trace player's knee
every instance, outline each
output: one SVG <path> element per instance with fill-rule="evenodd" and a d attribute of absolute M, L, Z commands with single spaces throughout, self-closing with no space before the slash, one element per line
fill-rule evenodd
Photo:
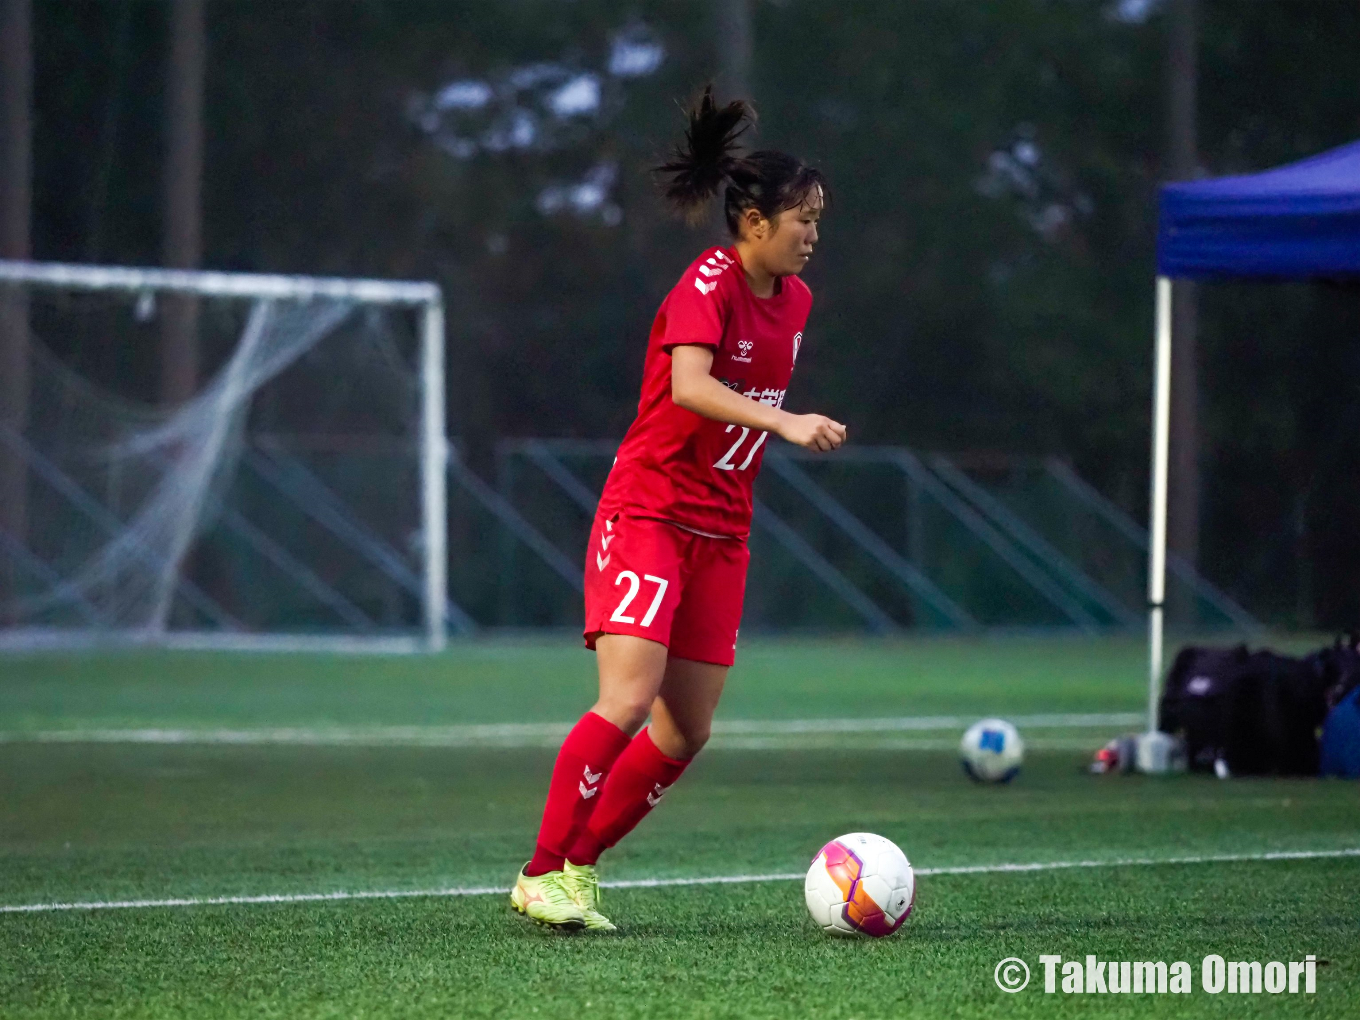
<path fill-rule="evenodd" d="M 706 730 L 699 734 L 687 735 L 685 742 L 684 753 L 678 757 L 685 759 L 694 758 L 706 745 L 711 734 Z"/>
<path fill-rule="evenodd" d="M 602 716 L 632 736 L 640 729 L 650 713 L 653 701 L 653 697 L 621 692 L 607 698 L 602 697 L 594 709 L 595 713 Z"/>
<path fill-rule="evenodd" d="M 695 757 L 704 747 L 707 743 L 711 734 L 711 727 L 706 724 L 701 726 L 689 727 L 682 729 L 677 728 L 671 736 L 672 753 L 668 752 L 669 756 L 681 759 L 687 759 Z"/>

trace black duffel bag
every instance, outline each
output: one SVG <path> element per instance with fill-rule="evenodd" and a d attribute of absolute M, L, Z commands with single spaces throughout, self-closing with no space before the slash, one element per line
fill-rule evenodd
<path fill-rule="evenodd" d="M 1360 632 L 1352 632 L 1346 635 L 1337 637 L 1332 646 L 1321 649 L 1307 656 L 1304 661 L 1322 681 L 1328 710 L 1341 702 L 1355 687 L 1360 686 Z"/>
<path fill-rule="evenodd" d="M 1159 711 L 1159 730 L 1183 737 L 1190 769 L 1216 772 L 1221 776 L 1271 775 L 1312 776 L 1319 773 L 1318 730 L 1327 712 L 1326 681 L 1310 661 L 1266 651 L 1250 652 L 1244 644 L 1230 648 L 1187 647 L 1176 657 L 1166 681 Z"/>

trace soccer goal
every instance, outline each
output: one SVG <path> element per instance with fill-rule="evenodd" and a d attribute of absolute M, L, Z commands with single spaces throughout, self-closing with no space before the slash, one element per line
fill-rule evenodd
<path fill-rule="evenodd" d="M 0 350 L 6 357 L 0 404 L 0 644 L 16 647 L 62 647 L 122 643 L 192 647 L 411 650 L 443 648 L 447 626 L 469 625 L 447 598 L 443 304 L 440 289 L 429 283 L 0 262 Z"/>

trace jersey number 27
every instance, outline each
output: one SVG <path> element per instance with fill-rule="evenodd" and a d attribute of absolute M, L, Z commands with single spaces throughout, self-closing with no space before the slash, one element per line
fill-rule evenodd
<path fill-rule="evenodd" d="M 733 463 L 733 459 L 747 439 L 751 431 L 749 427 L 741 427 L 729 424 L 724 432 L 731 433 L 735 428 L 740 428 L 740 435 L 736 441 L 712 467 L 721 470 L 745 470 L 749 468 L 757 452 L 768 436 L 768 432 L 762 431 L 751 445 L 740 465 Z"/>

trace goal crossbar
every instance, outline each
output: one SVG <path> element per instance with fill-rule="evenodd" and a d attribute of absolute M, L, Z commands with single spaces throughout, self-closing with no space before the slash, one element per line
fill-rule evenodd
<path fill-rule="evenodd" d="M 0 281 L 89 290 L 146 290 L 223 297 L 305 300 L 311 298 L 327 298 L 375 304 L 414 306 L 442 304 L 441 288 L 432 282 L 353 279 L 291 275 L 182 270 L 0 260 Z"/>

